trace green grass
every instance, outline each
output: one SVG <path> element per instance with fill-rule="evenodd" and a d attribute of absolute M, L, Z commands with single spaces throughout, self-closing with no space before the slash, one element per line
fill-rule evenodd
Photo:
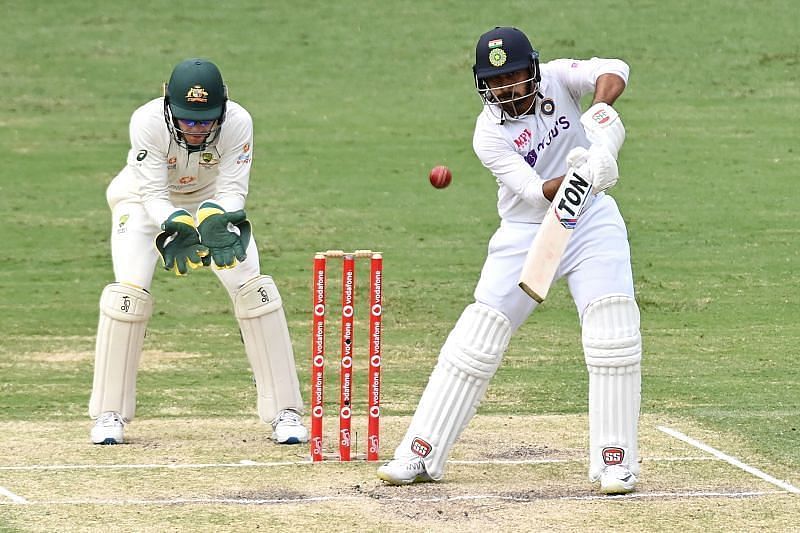
<path fill-rule="evenodd" d="M 513 24 L 527 31 L 544 58 L 618 55 L 631 64 L 631 84 L 617 105 L 629 132 L 620 163 L 622 177 L 613 192 L 629 225 L 645 348 L 643 411 L 688 416 L 705 426 L 729 434 L 787 472 L 800 472 L 800 372 L 795 356 L 800 339 L 799 231 L 791 220 L 800 193 L 796 117 L 800 115 L 799 5 L 794 0 L 742 1 L 568 1 L 545 7 L 523 2 L 314 2 L 268 3 L 241 0 L 199 9 L 195 4 L 66 2 L 4 5 L 0 75 L 4 104 L 0 117 L 0 239 L 3 261 L 0 271 L 0 420 L 66 418 L 85 425 L 99 293 L 112 278 L 108 246 L 109 214 L 104 198 L 105 186 L 125 162 L 128 117 L 135 107 L 158 94 L 173 65 L 185 57 L 206 56 L 219 63 L 233 97 L 255 116 L 256 142 L 248 210 L 260 246 L 263 271 L 274 276 L 285 299 L 305 396 L 307 392 L 311 256 L 316 249 L 368 247 L 385 251 L 385 415 L 411 413 L 443 340 L 471 296 L 496 219 L 494 183 L 471 151 L 472 126 L 479 107 L 470 72 L 477 35 L 496 24 Z M 184 280 L 158 270 L 153 289 L 157 304 L 145 349 L 192 353 L 197 356 L 139 372 L 139 416 L 169 416 L 174 405 L 201 417 L 252 414 L 254 401 L 244 356 L 226 295 L 210 272 L 193 273 Z M 515 337 L 482 408 L 486 413 L 578 413 L 586 410 L 586 380 L 574 307 L 561 284 Z M 427 170 L 436 164 L 448 164 L 455 174 L 452 186 L 439 192 L 427 184 Z M 40 357 L 73 353 L 78 357 Z"/>

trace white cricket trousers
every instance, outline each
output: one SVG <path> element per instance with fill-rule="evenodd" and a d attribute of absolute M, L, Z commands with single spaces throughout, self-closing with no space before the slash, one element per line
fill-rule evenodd
<path fill-rule="evenodd" d="M 580 318 L 590 302 L 610 294 L 623 294 L 634 297 L 634 290 L 627 230 L 615 200 L 606 194 L 599 194 L 580 219 L 570 239 L 554 280 L 565 277 Z M 541 224 L 503 221 L 489 242 L 487 257 L 474 293 L 475 299 L 506 315 L 511 321 L 514 331 L 527 319 L 538 304 L 517 285 L 524 262 L 533 240 Z"/>

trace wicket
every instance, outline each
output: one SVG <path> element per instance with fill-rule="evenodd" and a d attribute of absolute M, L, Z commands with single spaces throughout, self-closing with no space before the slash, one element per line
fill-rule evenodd
<path fill-rule="evenodd" d="M 355 298 L 356 282 L 356 258 L 370 258 L 369 309 L 369 353 L 367 461 L 377 461 L 379 453 L 380 394 L 381 380 L 382 296 L 382 253 L 366 250 L 357 250 L 353 252 L 345 252 L 338 249 L 315 253 L 312 285 L 313 301 L 312 336 L 311 415 L 311 457 L 314 462 L 323 460 L 322 446 L 324 402 L 324 378 L 326 306 L 326 267 L 328 258 L 341 258 L 343 266 L 342 277 L 342 291 L 339 424 L 339 461 L 351 461 L 351 432 Z"/>

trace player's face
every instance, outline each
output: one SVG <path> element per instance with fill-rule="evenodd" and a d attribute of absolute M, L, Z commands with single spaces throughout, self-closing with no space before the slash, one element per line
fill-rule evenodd
<path fill-rule="evenodd" d="M 198 146 L 204 143 L 209 134 L 212 132 L 216 125 L 217 120 L 207 121 L 198 121 L 179 119 L 177 119 L 179 129 L 187 144 L 191 146 Z"/>
<path fill-rule="evenodd" d="M 536 91 L 536 84 L 532 77 L 529 69 L 524 69 L 486 79 L 486 83 L 490 90 L 497 104 L 501 106 L 504 112 L 512 117 L 519 117 L 528 113 L 533 109 Z"/>

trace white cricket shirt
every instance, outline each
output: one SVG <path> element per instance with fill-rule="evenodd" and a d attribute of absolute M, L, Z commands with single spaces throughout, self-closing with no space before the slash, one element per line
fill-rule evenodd
<path fill-rule="evenodd" d="M 602 74 L 613 73 L 628 81 L 629 69 L 627 64 L 617 59 L 592 58 L 588 60 L 558 59 L 541 65 L 541 81 L 537 90 L 541 95 L 537 100 L 534 113 L 519 119 L 507 119 L 501 124 L 499 106 L 486 106 L 477 118 L 472 147 L 482 163 L 495 177 L 499 188 L 497 206 L 501 219 L 511 222 L 540 223 L 551 202 L 543 196 L 542 187 L 544 181 L 564 175 L 566 171 L 566 156 L 571 149 L 578 146 L 590 147 L 580 121 L 582 113 L 580 104 L 581 96 L 594 91 L 596 80 Z"/>
<path fill-rule="evenodd" d="M 169 132 L 164 117 L 163 98 L 156 98 L 138 108 L 132 115 L 130 122 L 131 147 L 127 159 L 127 164 L 112 182 L 107 193 L 110 205 L 122 200 L 140 201 L 153 221 L 159 225 L 177 209 L 176 205 L 194 205 L 206 200 L 212 200 L 227 211 L 243 209 L 248 191 L 249 178 L 253 149 L 253 127 L 251 115 L 240 105 L 231 101 L 227 102 L 225 118 L 218 136 L 205 150 L 191 153 L 177 144 Z"/>

